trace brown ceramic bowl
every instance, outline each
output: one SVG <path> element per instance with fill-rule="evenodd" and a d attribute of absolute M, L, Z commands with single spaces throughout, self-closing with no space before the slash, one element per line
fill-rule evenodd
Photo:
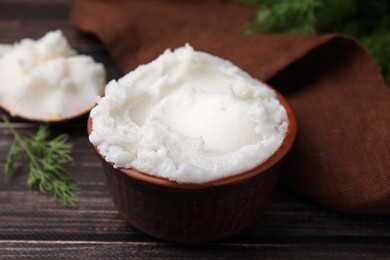
<path fill-rule="evenodd" d="M 251 170 L 232 176 L 202 184 L 180 184 L 170 180 L 153 176 L 134 169 L 115 168 L 105 160 L 96 147 L 92 146 L 102 163 L 108 186 L 114 202 L 121 215 L 134 227 L 154 237 L 169 241 L 189 243 L 195 243 L 213 241 L 229 237 L 248 227 L 260 218 L 266 209 L 276 186 L 282 161 L 292 145 L 296 134 L 296 121 L 291 107 L 281 95 L 277 93 L 278 98 L 287 111 L 289 124 L 286 138 L 279 149 L 265 162 Z M 88 124 L 88 134 L 92 131 L 92 121 L 89 117 Z"/>

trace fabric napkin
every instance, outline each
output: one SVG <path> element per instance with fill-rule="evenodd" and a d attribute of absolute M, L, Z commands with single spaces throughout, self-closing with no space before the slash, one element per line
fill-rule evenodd
<path fill-rule="evenodd" d="M 71 20 L 76 27 L 83 31 L 95 34 L 105 45 L 124 74 L 140 65 L 151 61 L 168 48 L 174 49 L 189 42 L 195 49 L 211 53 L 231 61 L 255 77 L 268 83 L 279 90 L 288 100 L 296 112 L 298 123 L 298 133 L 296 142 L 285 162 L 280 181 L 289 188 L 329 207 L 342 212 L 368 214 L 390 214 L 390 93 L 372 58 L 360 44 L 352 38 L 340 35 L 328 34 L 313 36 L 303 36 L 283 34 L 268 34 L 247 36 L 243 32 L 254 9 L 251 7 L 218 0 L 110 0 L 85 0 L 76 2 L 72 11 Z"/>

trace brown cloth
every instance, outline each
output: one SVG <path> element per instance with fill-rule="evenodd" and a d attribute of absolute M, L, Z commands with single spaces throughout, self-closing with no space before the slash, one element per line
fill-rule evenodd
<path fill-rule="evenodd" d="M 296 112 L 298 123 L 298 136 L 290 155 L 286 160 L 281 180 L 284 185 L 321 203 L 342 212 L 372 214 L 390 214 L 390 94 L 373 60 L 364 48 L 353 38 L 337 35 L 301 36 L 282 34 L 270 34 L 247 36 L 242 33 L 254 8 L 217 0 L 124 0 L 98 1 L 78 1 L 74 7 L 71 18 L 74 25 L 82 30 L 97 35 L 107 48 L 121 69 L 125 73 L 154 59 L 166 49 L 179 47 L 188 42 L 197 50 L 205 51 L 229 60 L 259 79 L 268 82 L 286 96 Z"/>

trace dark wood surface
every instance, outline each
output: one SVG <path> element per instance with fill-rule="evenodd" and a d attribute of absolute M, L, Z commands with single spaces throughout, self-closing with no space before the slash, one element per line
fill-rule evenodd
<path fill-rule="evenodd" d="M 250 228 L 231 238 L 222 241 L 198 245 L 184 245 L 169 243 L 152 238 L 134 229 L 123 220 L 115 208 L 107 190 L 101 167 L 88 142 L 86 131 L 86 116 L 75 121 L 52 125 L 54 133 L 69 133 L 74 147 L 73 151 L 74 161 L 66 167 L 81 188 L 77 193 L 80 200 L 77 208 L 65 208 L 62 203 L 36 191 L 29 190 L 26 186 L 26 169 L 22 170 L 11 182 L 6 182 L 2 169 L 0 176 L 0 259 L 19 259 L 32 258 L 41 259 L 64 258 L 83 259 L 155 259 L 259 259 L 263 258 L 280 259 L 290 258 L 378 259 L 390 258 L 390 216 L 355 216 L 338 213 L 330 210 L 286 189 L 279 187 L 266 214 Z M 69 40 L 72 46 L 81 53 L 92 55 L 97 60 L 104 63 L 108 71 L 108 80 L 121 76 L 102 44 L 94 37 L 80 32 L 73 28 L 69 22 L 69 13 L 73 0 L 0 0 L 0 43 L 12 43 L 26 37 L 38 38 L 50 30 L 61 29 Z M 12 141 L 9 131 L 0 122 L 0 168 L 3 169 L 7 152 Z M 23 133 L 32 133 L 38 128 L 36 124 L 13 118 L 14 126 Z M 0 115 L 7 114 L 0 109 Z"/>

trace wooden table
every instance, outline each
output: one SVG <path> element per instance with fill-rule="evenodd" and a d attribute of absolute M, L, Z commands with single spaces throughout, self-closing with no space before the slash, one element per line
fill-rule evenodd
<path fill-rule="evenodd" d="M 134 229 L 121 218 L 108 193 L 100 164 L 93 153 L 87 138 L 86 129 L 86 116 L 75 121 L 51 126 L 55 133 L 68 133 L 74 146 L 73 152 L 74 160 L 67 168 L 80 187 L 78 194 L 80 200 L 77 208 L 65 208 L 62 203 L 36 191 L 29 190 L 26 186 L 26 169 L 22 170 L 13 181 L 6 183 L 2 169 L 0 176 L 0 259 L 48 258 L 99 259 L 115 259 L 119 258 L 134 259 L 168 258 L 189 259 L 231 259 L 240 258 L 249 259 L 272 258 L 333 258 L 337 259 L 364 258 L 369 259 L 390 258 L 390 218 L 386 216 L 354 216 L 341 214 L 325 208 L 303 197 L 283 188 L 279 187 L 266 214 L 252 227 L 233 237 L 222 241 L 199 245 L 184 245 L 169 243 L 152 238 Z M 91 55 L 97 60 L 104 63 L 108 71 L 108 79 L 117 78 L 121 76 L 102 44 L 92 36 L 84 34 L 74 29 L 69 22 L 68 17 L 73 0 L 38 0 L 34 1 L 22 0 L 0 0 L 0 43 L 12 43 L 26 37 L 38 38 L 50 30 L 61 29 L 67 37 L 73 47 L 81 53 Z M 0 123 L 0 167 L 3 168 L 12 138 L 4 123 Z M 14 126 L 23 133 L 32 133 L 38 128 L 36 124 L 13 118 Z M 1 115 L 7 113 L 0 110 Z"/>

